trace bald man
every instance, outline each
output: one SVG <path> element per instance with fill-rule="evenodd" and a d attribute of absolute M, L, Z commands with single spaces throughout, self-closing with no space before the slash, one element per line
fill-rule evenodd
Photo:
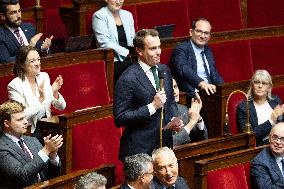
<path fill-rule="evenodd" d="M 251 172 L 250 170 L 252 184 L 252 188 L 257 189 L 284 189 L 284 180 L 283 176 L 284 168 L 284 123 L 282 122 L 274 126 L 271 131 L 269 137 L 269 147 L 265 148 L 252 160 L 251 165 Z"/>

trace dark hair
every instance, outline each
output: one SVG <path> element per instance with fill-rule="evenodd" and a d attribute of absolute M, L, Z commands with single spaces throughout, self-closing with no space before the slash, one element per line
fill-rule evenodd
<path fill-rule="evenodd" d="M 36 51 L 38 50 L 34 47 L 30 46 L 21 46 L 19 50 L 16 57 L 16 62 L 14 66 L 13 72 L 15 75 L 23 80 L 25 79 L 25 75 L 26 71 L 25 72 L 24 66 L 26 62 L 27 57 L 30 51 Z"/>
<path fill-rule="evenodd" d="M 19 3 L 19 0 L 0 0 L 0 13 L 5 14 L 6 14 L 7 10 L 8 12 L 7 6 L 10 5 L 15 5 Z"/>
<path fill-rule="evenodd" d="M 200 17 L 202 18 L 197 18 L 197 19 L 192 21 L 191 28 L 193 31 L 196 27 L 196 23 L 199 21 L 205 21 L 209 23 L 211 27 L 212 29 L 212 27 L 209 21 L 205 18 Z"/>
<path fill-rule="evenodd" d="M 159 34 L 157 30 L 153 29 L 143 29 L 139 31 L 138 31 L 135 36 L 133 40 L 134 47 L 137 48 L 144 49 L 144 39 L 147 37 L 145 36 L 151 35 L 149 36 L 155 37 L 159 36 Z"/>

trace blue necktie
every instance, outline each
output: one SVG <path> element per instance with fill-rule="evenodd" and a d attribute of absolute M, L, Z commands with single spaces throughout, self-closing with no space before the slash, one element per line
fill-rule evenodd
<path fill-rule="evenodd" d="M 203 50 L 201 53 L 201 55 L 202 59 L 204 68 L 205 68 L 205 72 L 208 80 L 208 83 L 213 83 L 211 81 L 209 72 L 206 64 L 205 57 L 204 58 L 205 55 Z"/>
<path fill-rule="evenodd" d="M 282 175 L 284 175 L 284 159 L 281 160 L 282 166 Z"/>

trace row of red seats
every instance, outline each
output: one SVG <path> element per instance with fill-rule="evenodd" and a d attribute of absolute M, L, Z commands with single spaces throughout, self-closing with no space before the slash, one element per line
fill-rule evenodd
<path fill-rule="evenodd" d="M 199 17 L 207 17 L 212 23 L 214 32 L 237 30 L 248 28 L 262 27 L 280 25 L 284 25 L 284 3 L 280 0 L 269 1 L 265 0 L 194 0 L 177 0 L 155 1 L 141 1 L 137 2 L 135 0 L 131 1 L 126 1 L 123 8 L 130 11 L 133 15 L 135 24 L 136 31 L 145 28 L 153 28 L 154 26 L 166 24 L 175 24 L 174 36 L 188 36 L 191 21 Z M 98 1 L 84 1 L 86 2 L 78 5 L 83 7 L 82 8 L 75 8 L 71 0 L 56 0 L 52 2 L 41 1 L 44 11 L 43 22 L 44 20 L 44 34 L 47 36 L 54 35 L 55 39 L 66 39 L 69 35 L 69 33 L 75 33 L 71 30 L 81 31 L 83 26 L 84 34 L 92 34 L 92 15 L 99 8 Z M 65 13 L 69 19 L 61 15 L 59 8 L 66 5 L 67 3 L 69 7 L 72 7 L 69 15 L 65 11 Z M 21 1 L 21 6 L 24 8 L 34 6 L 34 0 Z M 76 9 L 80 9 L 79 19 L 72 19 L 72 14 L 76 13 Z M 85 20 L 85 24 L 81 22 Z"/>

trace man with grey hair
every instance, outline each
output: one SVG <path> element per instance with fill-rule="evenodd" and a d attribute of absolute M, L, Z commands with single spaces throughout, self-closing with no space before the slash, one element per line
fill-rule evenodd
<path fill-rule="evenodd" d="M 107 179 L 102 175 L 95 172 L 91 172 L 81 177 L 78 181 L 75 186 L 75 189 L 106 189 L 105 185 L 107 184 Z"/>
<path fill-rule="evenodd" d="M 283 189 L 284 187 L 284 130 L 284 123 L 282 122 L 275 125 L 272 129 L 269 135 L 269 147 L 265 147 L 251 162 L 250 171 L 251 185 L 253 189 Z"/>
<path fill-rule="evenodd" d="M 166 147 L 162 147 L 153 151 L 152 155 L 155 174 L 155 178 L 153 180 L 153 189 L 189 189 L 189 188 L 186 182 L 183 178 L 178 176 L 178 166 L 177 159 L 174 153 L 170 148 Z"/>
<path fill-rule="evenodd" d="M 149 189 L 151 188 L 151 184 L 153 177 L 153 170 L 152 159 L 148 154 L 142 153 L 126 157 L 124 163 L 124 168 L 125 182 L 121 187 L 121 189 Z"/>

